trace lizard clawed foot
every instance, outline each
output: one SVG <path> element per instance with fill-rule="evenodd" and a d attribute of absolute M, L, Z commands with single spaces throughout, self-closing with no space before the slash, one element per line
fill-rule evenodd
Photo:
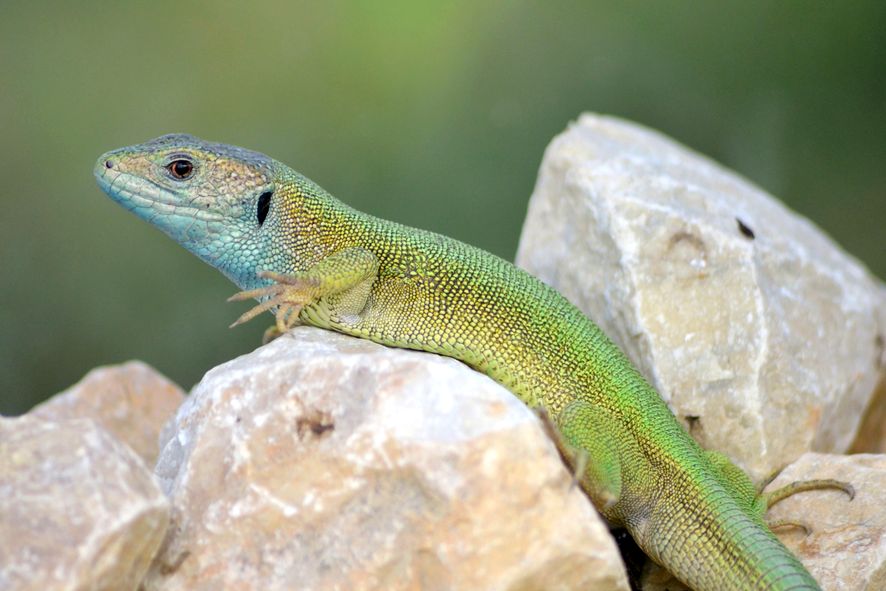
<path fill-rule="evenodd" d="M 851 502 L 855 496 L 855 489 L 850 483 L 831 479 L 818 479 L 816 480 L 796 481 L 767 493 L 761 493 L 760 497 L 767 508 L 784 499 L 797 493 L 806 491 L 827 489 L 838 490 L 846 494 Z M 779 519 L 777 520 L 767 520 L 767 524 L 770 529 L 785 527 L 795 527 L 803 530 L 805 535 L 809 536 L 812 532 L 812 528 L 803 522 L 789 519 Z"/>
<path fill-rule="evenodd" d="M 814 480 L 797 481 L 767 493 L 761 493 L 761 496 L 764 500 L 767 508 L 784 499 L 797 493 L 806 491 L 828 489 L 838 490 L 843 492 L 848 496 L 850 501 L 854 499 L 855 495 L 855 489 L 850 483 L 831 479 L 818 479 Z"/>
<path fill-rule="evenodd" d="M 287 331 L 297 324 L 299 315 L 303 307 L 313 300 L 312 288 L 316 287 L 317 281 L 297 275 L 288 275 L 265 271 L 260 271 L 257 276 L 264 279 L 272 279 L 276 283 L 260 288 L 241 291 L 229 297 L 227 301 L 242 301 L 254 298 L 269 298 L 242 314 L 230 327 L 236 326 L 247 322 L 262 313 L 276 307 L 275 315 L 276 319 L 274 328 L 265 332 L 262 342 L 269 342 L 281 334 Z"/>
<path fill-rule="evenodd" d="M 771 520 L 767 521 L 767 526 L 772 530 L 784 527 L 794 527 L 803 530 L 805 536 L 809 536 L 812 532 L 812 530 L 808 525 L 803 522 L 785 519 L 780 519 L 778 520 Z"/>

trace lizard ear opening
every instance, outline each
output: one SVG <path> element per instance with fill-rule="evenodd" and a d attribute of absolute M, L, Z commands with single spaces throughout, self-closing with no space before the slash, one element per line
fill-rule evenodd
<path fill-rule="evenodd" d="M 261 194 L 257 203 L 257 219 L 259 226 L 262 226 L 266 218 L 269 211 L 270 203 L 273 192 L 269 191 Z"/>

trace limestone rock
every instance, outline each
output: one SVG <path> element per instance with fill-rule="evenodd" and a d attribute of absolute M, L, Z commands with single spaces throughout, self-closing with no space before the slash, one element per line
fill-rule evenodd
<path fill-rule="evenodd" d="M 113 435 L 128 445 L 143 458 L 148 466 L 154 467 L 159 451 L 158 437 L 162 427 L 180 405 L 184 398 L 182 389 L 148 365 L 139 361 L 131 361 L 124 364 L 97 368 L 89 372 L 81 381 L 34 408 L 30 413 L 35 416 L 51 420 L 61 420 L 80 417 L 93 419 Z"/>
<path fill-rule="evenodd" d="M 585 496 L 570 484 L 570 476 L 536 417 L 513 396 L 490 379 L 450 359 L 382 346 L 303 326 L 252 353 L 211 370 L 193 391 L 165 432 L 156 472 L 174 505 L 172 531 L 145 582 L 147 591 L 191 589 L 283 590 L 512 589 L 628 589 L 615 544 Z"/>
<path fill-rule="evenodd" d="M 141 459 L 94 422 L 86 419 L 52 422 L 27 415 L 15 418 L 0 418 L 0 589 L 7 591 L 115 591 L 135 589 L 160 545 L 169 521 L 169 504 Z"/>
<path fill-rule="evenodd" d="M 867 453 L 886 454 L 886 376 L 884 376 L 879 385 L 864 414 L 855 440 L 850 449 L 850 453 Z"/>
<path fill-rule="evenodd" d="M 724 452 L 760 480 L 808 450 L 845 451 L 852 441 L 861 415 L 882 372 L 878 362 L 886 329 L 883 311 L 886 293 L 874 278 L 814 226 L 747 181 L 653 131 L 613 118 L 586 114 L 548 146 L 531 202 L 517 257 L 519 264 L 563 293 L 594 320 L 627 352 L 702 446 Z"/>

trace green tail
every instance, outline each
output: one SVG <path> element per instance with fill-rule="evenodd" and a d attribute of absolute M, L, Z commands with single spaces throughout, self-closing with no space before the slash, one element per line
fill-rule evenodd
<path fill-rule="evenodd" d="M 634 535 L 643 549 L 658 562 L 666 565 L 684 583 L 700 591 L 812 591 L 821 589 L 800 562 L 772 533 L 762 520 L 751 516 L 739 502 L 716 481 L 707 481 L 696 487 L 697 494 L 681 494 L 682 488 L 665 491 L 663 501 L 655 504 L 648 519 Z"/>

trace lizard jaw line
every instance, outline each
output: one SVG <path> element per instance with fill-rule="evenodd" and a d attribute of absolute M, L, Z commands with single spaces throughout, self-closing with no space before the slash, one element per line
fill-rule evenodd
<path fill-rule="evenodd" d="M 159 215 L 168 216 L 185 217 L 207 222 L 216 222 L 223 221 L 223 216 L 217 213 L 184 204 L 173 197 L 170 191 L 142 177 L 118 171 L 102 170 L 96 176 L 101 189 L 121 205 L 130 211 L 143 210 L 149 210 Z"/>

